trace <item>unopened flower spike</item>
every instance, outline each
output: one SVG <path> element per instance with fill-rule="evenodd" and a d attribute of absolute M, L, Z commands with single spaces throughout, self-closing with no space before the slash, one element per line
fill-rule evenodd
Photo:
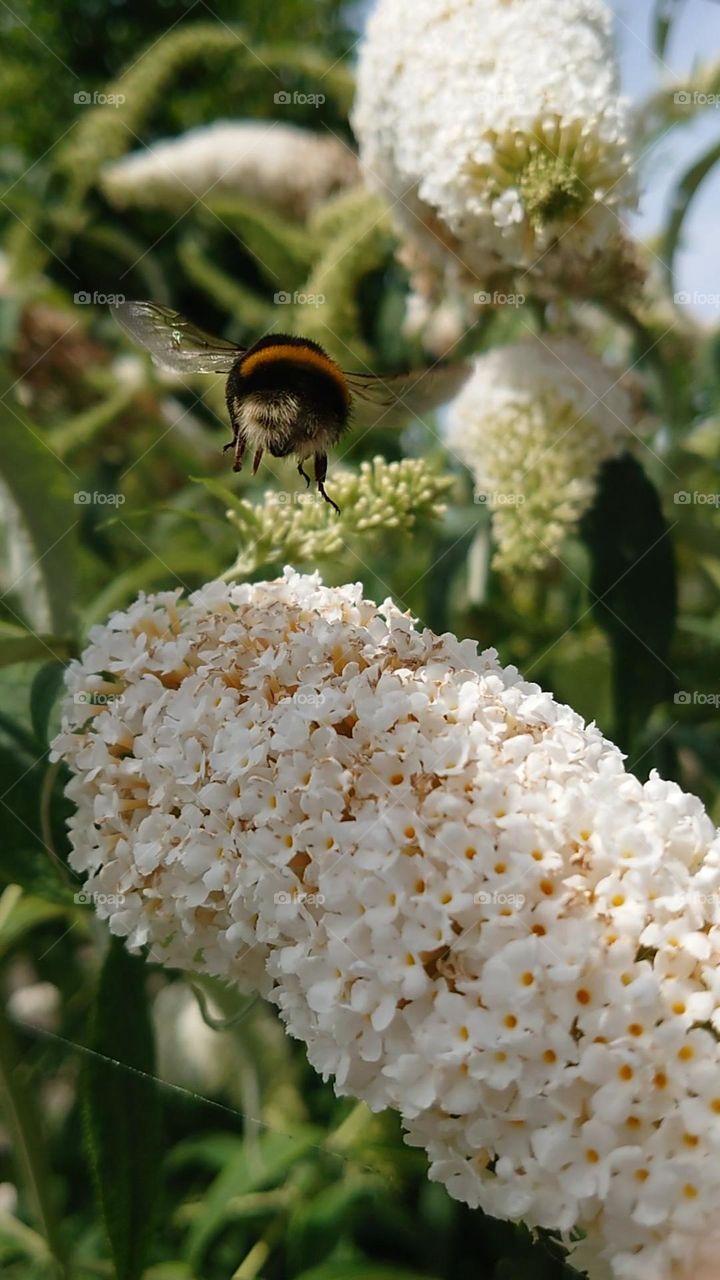
<path fill-rule="evenodd" d="M 267 492 L 259 505 L 242 499 L 227 511 L 227 518 L 241 532 L 242 548 L 235 563 L 223 577 L 230 579 L 249 575 L 264 565 L 287 561 L 306 563 L 338 555 L 344 550 L 349 536 L 378 534 L 384 531 L 410 531 L 418 519 L 440 519 L 446 510 L 443 501 L 454 481 L 424 459 L 405 459 L 389 463 L 377 456 L 372 462 L 363 462 L 357 471 L 337 469 L 333 472 L 333 494 L 341 510 L 340 519 L 315 492 L 291 491 Z"/>

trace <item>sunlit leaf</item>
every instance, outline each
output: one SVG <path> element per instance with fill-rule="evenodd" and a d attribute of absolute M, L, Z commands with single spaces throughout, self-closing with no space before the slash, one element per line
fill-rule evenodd
<path fill-rule="evenodd" d="M 720 142 L 716 142 L 696 161 L 683 174 L 673 193 L 667 227 L 662 244 L 661 256 L 666 265 L 672 288 L 675 275 L 675 261 L 685 221 L 692 202 L 702 184 L 720 160 Z"/>

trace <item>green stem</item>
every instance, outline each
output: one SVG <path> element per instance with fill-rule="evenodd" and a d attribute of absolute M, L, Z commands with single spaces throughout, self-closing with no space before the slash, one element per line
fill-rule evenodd
<path fill-rule="evenodd" d="M 123 413 L 127 410 L 138 393 L 138 387 L 122 385 L 112 389 L 106 397 L 84 412 L 66 421 L 49 434 L 50 445 L 61 458 L 84 446 L 91 444 L 94 438 Z"/>
<path fill-rule="evenodd" d="M 283 1238 L 286 1228 L 286 1218 L 281 1214 L 268 1227 L 261 1238 L 257 1241 L 232 1275 L 231 1280 L 255 1280 L 263 1269 L 276 1243 Z"/>
<path fill-rule="evenodd" d="M 60 1237 L 59 1224 L 55 1214 L 50 1188 L 50 1172 L 46 1159 L 46 1150 L 38 1113 L 32 1101 L 24 1079 L 14 1034 L 2 1007 L 0 1007 L 0 1081 L 2 1085 L 3 1108 L 14 1137 L 18 1163 L 25 1181 L 34 1211 L 56 1266 L 57 1277 L 67 1277 L 65 1253 Z"/>
<path fill-rule="evenodd" d="M 44 1238 L 10 1213 L 0 1211 L 0 1231 L 14 1240 L 27 1256 L 32 1258 L 47 1266 L 48 1254 L 47 1244 Z"/>
<path fill-rule="evenodd" d="M 233 1274 L 232 1280 L 255 1280 L 267 1260 L 271 1251 L 271 1244 L 265 1239 L 260 1239 L 253 1247 Z"/>

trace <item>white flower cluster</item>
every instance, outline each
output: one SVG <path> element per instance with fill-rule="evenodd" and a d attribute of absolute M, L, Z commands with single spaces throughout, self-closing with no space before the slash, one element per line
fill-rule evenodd
<path fill-rule="evenodd" d="M 53 748 L 73 769 L 72 866 L 89 873 L 88 885 L 113 931 L 167 964 L 220 975 L 275 1001 L 290 1032 L 306 1043 L 311 1063 L 342 1092 L 400 1111 L 411 1142 L 428 1150 L 432 1175 L 455 1197 L 498 1216 L 562 1230 L 585 1225 L 601 1244 L 618 1280 L 670 1280 L 688 1274 L 720 1207 L 720 840 L 700 801 L 654 776 L 644 785 L 625 771 L 620 752 L 570 710 L 471 643 L 419 630 L 388 601 L 380 608 L 362 599 L 360 587 L 324 588 L 318 578 L 288 571 L 276 582 L 231 586 L 213 582 L 181 604 L 178 591 L 144 597 L 91 632 L 88 648 L 70 668 L 63 729 Z"/>
<path fill-rule="evenodd" d="M 627 134 L 627 106 L 619 97 L 610 14 L 601 0 L 380 0 L 369 21 L 360 57 L 354 124 L 368 181 L 390 196 L 401 228 L 445 260 L 452 275 L 461 267 L 479 282 L 503 264 L 529 266 L 558 244 L 561 255 L 589 255 L 618 231 L 617 210 L 635 202 L 635 188 Z"/>
<path fill-rule="evenodd" d="M 236 195 L 267 203 L 290 216 L 301 217 L 332 194 L 359 181 L 357 163 L 347 147 L 330 135 L 322 136 L 301 127 L 274 122 L 242 121 L 218 122 L 191 130 L 178 138 L 155 143 L 104 167 L 100 180 L 107 198 L 118 207 L 134 206 L 183 209 L 208 195 Z"/>
<path fill-rule="evenodd" d="M 612 372 L 571 337 L 531 337 L 490 351 L 476 359 L 474 371 L 449 409 L 448 444 L 473 472 L 478 501 L 486 501 L 492 513 L 493 530 L 498 547 L 495 564 L 507 570 L 540 568 L 560 551 L 564 539 L 592 503 L 600 463 L 622 452 L 631 442 L 632 403 Z"/>

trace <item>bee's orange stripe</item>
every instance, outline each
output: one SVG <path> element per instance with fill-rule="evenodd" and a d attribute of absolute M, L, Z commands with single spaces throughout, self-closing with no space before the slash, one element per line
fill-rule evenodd
<path fill-rule="evenodd" d="M 342 370 L 332 359 L 310 347 L 287 344 L 278 344 L 262 348 L 256 352 L 252 352 L 241 360 L 239 370 L 242 375 L 249 375 L 262 364 L 269 364 L 278 360 L 289 361 L 308 367 L 312 367 L 328 375 L 333 379 L 345 398 L 349 401 L 349 388 Z"/>

